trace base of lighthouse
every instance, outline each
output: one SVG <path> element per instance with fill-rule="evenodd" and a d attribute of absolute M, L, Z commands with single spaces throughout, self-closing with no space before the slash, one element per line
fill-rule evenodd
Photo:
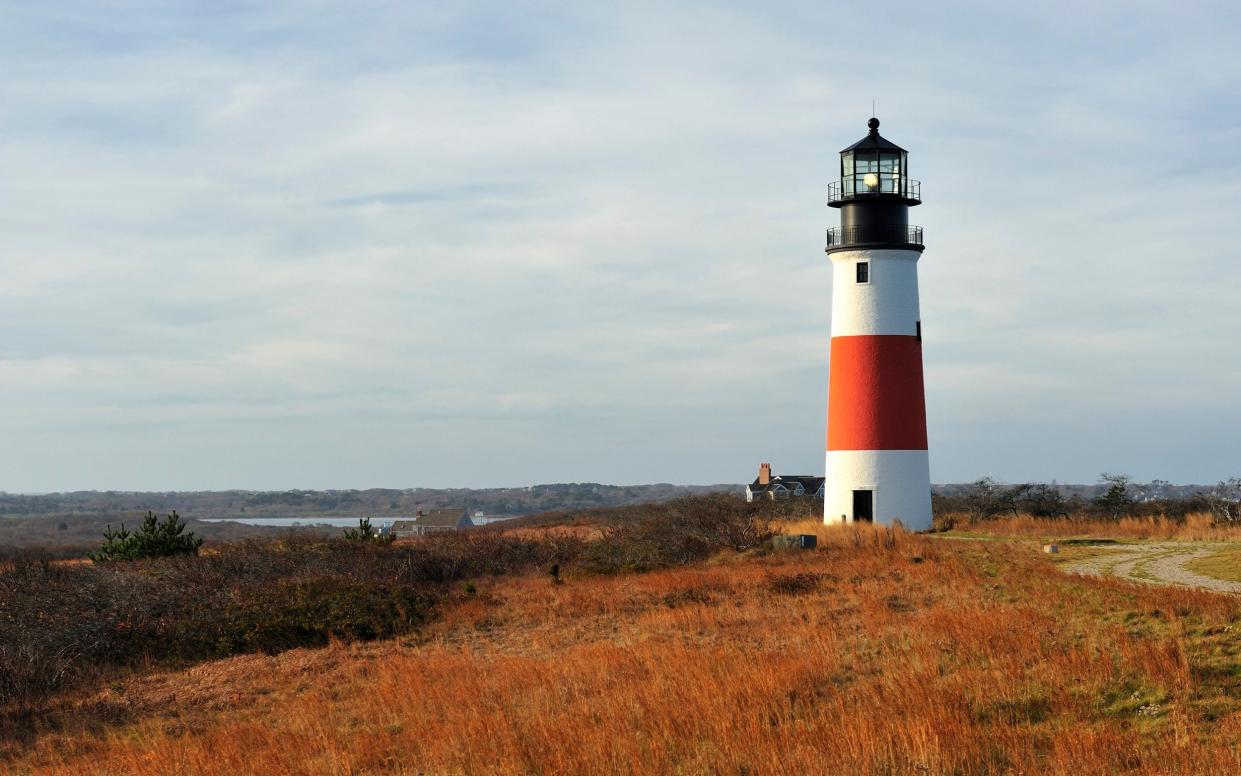
<path fill-rule="evenodd" d="M 924 450 L 880 450 L 876 451 L 836 450 L 826 452 L 826 476 L 824 522 L 828 524 L 864 521 L 868 510 L 874 523 L 891 524 L 898 520 L 907 529 L 918 531 L 931 529 L 932 519 L 928 452 Z"/>

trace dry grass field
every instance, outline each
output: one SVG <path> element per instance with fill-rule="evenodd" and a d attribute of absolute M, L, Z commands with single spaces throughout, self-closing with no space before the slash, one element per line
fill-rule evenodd
<path fill-rule="evenodd" d="M 954 521 L 962 529 L 951 532 L 960 535 L 970 535 L 974 530 L 985 536 L 1007 536 L 1052 539 L 1103 537 L 1119 540 L 1198 541 L 1241 541 L 1241 524 L 1218 524 L 1208 513 L 1190 513 L 1182 521 L 1161 516 L 1147 517 L 1124 517 L 1117 519 L 1105 519 L 1076 517 L 1072 519 L 1050 519 L 1021 515 L 1009 518 L 991 519 L 969 526 L 963 515 Z"/>
<path fill-rule="evenodd" d="M 638 573 L 601 574 L 569 569 L 559 585 L 544 573 L 491 577 L 456 586 L 435 620 L 402 638 L 213 661 L 175 672 L 140 672 L 65 697 L 33 738 L 6 745 L 3 769 L 16 774 L 517 774 L 610 773 L 811 774 L 1236 774 L 1241 770 L 1241 602 L 1232 596 L 1063 575 L 1029 538 L 971 542 L 878 529 L 829 528 L 810 522 L 785 528 L 818 534 L 816 551 L 727 551 L 688 566 Z M 1014 522 L 1000 532 L 1024 538 L 1031 527 Z"/>

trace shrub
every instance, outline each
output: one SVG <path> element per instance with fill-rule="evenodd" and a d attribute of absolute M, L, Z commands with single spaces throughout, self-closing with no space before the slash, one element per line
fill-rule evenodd
<path fill-rule="evenodd" d="M 774 592 L 785 595 L 794 596 L 803 595 L 815 591 L 820 585 L 822 581 L 822 575 L 809 572 L 802 572 L 793 574 L 769 575 L 767 581 L 768 588 Z"/>
<path fill-rule="evenodd" d="M 982 520 L 1004 512 L 1008 508 L 1005 502 L 1005 490 L 1003 484 L 991 477 L 983 477 L 971 484 L 963 494 L 963 500 L 966 508 L 974 521 Z"/>
<path fill-rule="evenodd" d="M 182 554 L 196 554 L 203 541 L 192 533 L 185 533 L 185 525 L 175 510 L 162 521 L 158 521 L 153 512 L 148 511 L 139 529 L 131 534 L 122 524 L 119 531 L 113 532 L 109 525 L 104 535 L 104 540 L 99 552 L 89 556 L 95 562 L 129 560 L 165 557 Z"/>
<path fill-rule="evenodd" d="M 348 541 L 356 542 L 375 541 L 382 541 L 391 542 L 394 537 L 390 534 L 380 535 L 372 524 L 368 517 L 360 518 L 357 528 L 345 528 L 343 531 L 343 538 Z"/>
<path fill-rule="evenodd" d="M 762 503 L 749 504 L 736 498 L 711 496 L 677 500 L 650 510 L 649 514 L 634 523 L 610 526 L 604 529 L 602 536 L 586 548 L 586 566 L 593 571 L 607 573 L 623 570 L 642 571 L 661 567 L 683 565 L 701 560 L 722 549 L 742 551 L 760 546 L 772 536 L 767 517 L 768 508 Z"/>
<path fill-rule="evenodd" d="M 1103 473 L 1100 477 L 1100 482 L 1106 486 L 1106 491 L 1094 500 L 1094 504 L 1099 510 L 1115 519 L 1130 514 L 1133 504 L 1133 500 L 1129 493 L 1129 487 L 1131 479 L 1128 475 Z"/>
<path fill-rule="evenodd" d="M 1038 483 L 1026 483 L 1013 486 L 1005 495 L 1005 501 L 1013 514 L 1025 513 L 1038 517 L 1062 517 L 1067 518 L 1070 505 L 1058 489 L 1050 485 Z"/>
<path fill-rule="evenodd" d="M 1227 480 L 1221 481 L 1202 497 L 1211 513 L 1217 521 L 1232 523 L 1241 521 L 1241 477 L 1234 477 Z"/>
<path fill-rule="evenodd" d="M 323 576 L 314 578 L 283 581 L 274 586 L 252 590 L 232 608 L 233 615 L 217 633 L 211 651 L 217 653 L 261 652 L 272 653 L 303 646 L 322 646 L 332 639 L 351 641 L 389 637 L 406 632 L 424 622 L 435 604 L 433 593 L 397 583 L 375 583 L 363 580 Z"/>

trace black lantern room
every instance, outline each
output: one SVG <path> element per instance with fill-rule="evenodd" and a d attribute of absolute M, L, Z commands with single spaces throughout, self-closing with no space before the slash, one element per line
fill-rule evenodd
<path fill-rule="evenodd" d="M 920 204 L 920 182 L 908 178 L 908 152 L 878 134 L 879 120 L 873 117 L 868 121 L 869 135 L 840 152 L 840 179 L 829 185 L 828 205 L 841 209 L 841 226 L 827 231 L 827 252 L 860 248 L 890 248 L 922 250 L 922 229 L 908 224 L 908 208 Z"/>

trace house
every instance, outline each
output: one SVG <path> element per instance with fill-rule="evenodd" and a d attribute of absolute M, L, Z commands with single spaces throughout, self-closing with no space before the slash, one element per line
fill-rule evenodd
<path fill-rule="evenodd" d="M 772 475 L 770 463 L 761 463 L 756 480 L 746 487 L 747 502 L 751 502 L 758 498 L 765 498 L 775 500 L 797 497 L 808 497 L 823 499 L 825 478 L 802 475 Z"/>
<path fill-rule="evenodd" d="M 465 509 L 434 509 L 425 511 L 419 510 L 414 519 L 397 520 L 393 522 L 390 531 L 394 538 L 407 538 L 436 532 L 461 530 L 475 526 Z"/>

